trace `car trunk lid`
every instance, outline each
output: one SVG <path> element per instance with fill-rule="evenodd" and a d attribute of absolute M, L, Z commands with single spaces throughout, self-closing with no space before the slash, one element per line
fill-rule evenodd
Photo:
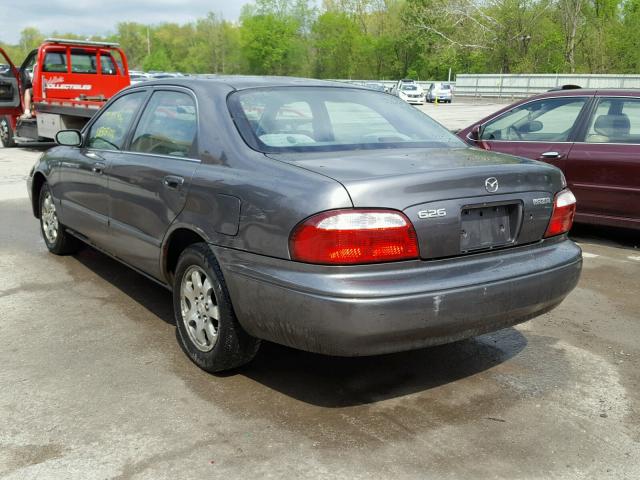
<path fill-rule="evenodd" d="M 466 148 L 455 149 L 413 149 L 365 150 L 342 152 L 269 154 L 272 158 L 291 163 L 334 179 L 344 185 L 356 208 L 390 208 L 403 211 L 414 225 L 419 240 L 421 257 L 426 259 L 447 257 L 534 242 L 542 239 L 552 212 L 554 193 L 564 188 L 560 170 L 541 163 L 488 151 Z"/>

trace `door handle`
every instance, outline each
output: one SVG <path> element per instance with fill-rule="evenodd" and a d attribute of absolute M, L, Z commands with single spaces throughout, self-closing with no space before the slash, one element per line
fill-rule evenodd
<path fill-rule="evenodd" d="M 95 162 L 92 167 L 92 171 L 97 174 L 102 174 L 106 165 L 104 162 Z"/>
<path fill-rule="evenodd" d="M 556 151 L 549 151 L 541 154 L 540 157 L 542 159 L 559 159 L 565 156 Z"/>
<path fill-rule="evenodd" d="M 90 151 L 85 153 L 85 156 L 92 159 L 100 161 L 104 160 L 105 159 L 98 154 Z"/>
<path fill-rule="evenodd" d="M 184 182 L 184 178 L 178 176 L 168 175 L 163 178 L 163 185 L 168 188 L 173 189 L 178 189 L 182 186 Z"/>

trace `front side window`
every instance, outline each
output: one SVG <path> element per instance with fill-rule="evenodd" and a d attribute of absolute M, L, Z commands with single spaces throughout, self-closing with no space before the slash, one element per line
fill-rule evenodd
<path fill-rule="evenodd" d="M 71 49 L 71 69 L 72 73 L 89 74 L 95 74 L 97 71 L 97 67 L 96 52 L 85 51 L 78 49 Z"/>
<path fill-rule="evenodd" d="M 106 108 L 97 120 L 90 128 L 87 138 L 87 147 L 91 148 L 109 150 L 121 150 L 123 146 L 132 121 L 146 96 L 146 92 L 135 92 L 119 98 Z"/>
<path fill-rule="evenodd" d="M 230 95 L 229 107 L 243 138 L 254 149 L 265 152 L 355 150 L 359 149 L 417 147 L 428 148 L 464 147 L 463 142 L 426 115 L 396 97 L 369 90 L 334 87 L 275 87 L 241 91 Z"/>
<path fill-rule="evenodd" d="M 571 98 L 553 98 L 535 101 L 516 107 L 507 113 L 494 120 L 487 123 L 482 132 L 482 140 L 554 142 L 566 142 L 586 101 L 584 97 L 573 97 Z"/>
<path fill-rule="evenodd" d="M 195 139 L 197 127 L 197 115 L 195 102 L 191 96 L 185 93 L 169 91 L 158 91 L 153 94 L 139 122 L 133 137 L 130 150 L 135 152 L 184 157 L 189 156 Z"/>
<path fill-rule="evenodd" d="M 67 61 L 66 52 L 63 50 L 59 51 L 47 51 L 45 55 L 44 59 L 43 72 L 50 72 L 67 73 Z"/>
<path fill-rule="evenodd" d="M 588 143 L 625 143 L 640 144 L 640 99 L 634 98 L 605 98 L 600 100 L 595 113 L 591 119 L 585 140 Z"/>

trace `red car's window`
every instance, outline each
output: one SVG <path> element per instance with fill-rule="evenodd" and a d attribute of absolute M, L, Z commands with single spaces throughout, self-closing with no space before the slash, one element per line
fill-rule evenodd
<path fill-rule="evenodd" d="M 551 98 L 530 102 L 519 106 L 494 120 L 488 122 L 483 129 L 482 140 L 513 141 L 560 142 L 566 142 L 587 99 L 583 97 L 565 97 L 563 98 Z"/>
<path fill-rule="evenodd" d="M 630 98 L 604 98 L 601 99 L 595 112 L 591 119 L 585 140 L 588 143 L 625 143 L 640 144 L 640 99 Z"/>

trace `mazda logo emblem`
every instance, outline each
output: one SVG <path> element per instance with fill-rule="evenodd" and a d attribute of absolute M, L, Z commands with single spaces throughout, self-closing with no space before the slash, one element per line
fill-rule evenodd
<path fill-rule="evenodd" d="M 485 186 L 486 190 L 490 193 L 494 193 L 498 191 L 499 187 L 498 179 L 494 177 L 490 177 L 485 180 Z"/>

